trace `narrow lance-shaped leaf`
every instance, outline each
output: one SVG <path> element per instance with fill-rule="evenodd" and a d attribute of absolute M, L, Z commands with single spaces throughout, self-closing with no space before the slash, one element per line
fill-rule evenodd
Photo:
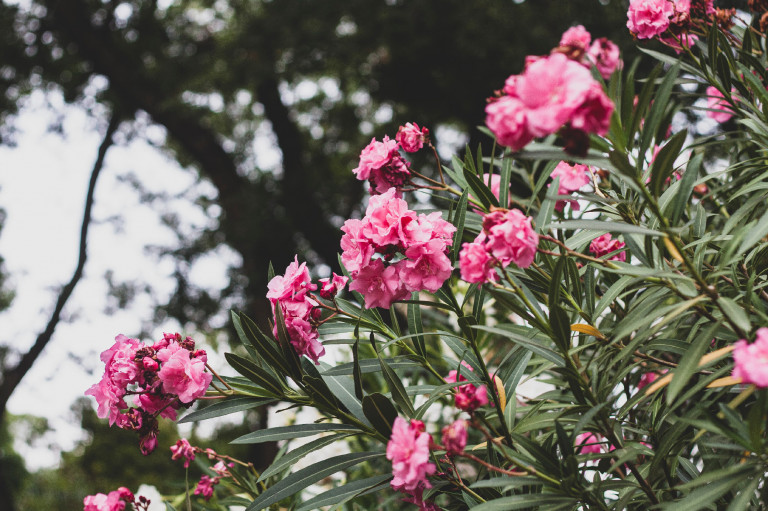
<path fill-rule="evenodd" d="M 384 360 L 380 358 L 379 361 L 381 365 L 383 374 L 392 395 L 393 400 L 397 403 L 405 414 L 409 417 L 414 417 L 415 411 L 411 402 L 400 379 Z"/>

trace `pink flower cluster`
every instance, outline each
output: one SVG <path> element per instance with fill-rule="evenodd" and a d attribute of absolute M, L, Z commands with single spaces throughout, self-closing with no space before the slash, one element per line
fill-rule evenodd
<path fill-rule="evenodd" d="M 426 477 L 435 473 L 436 466 L 429 461 L 432 438 L 425 430 L 425 424 L 421 421 L 415 420 L 407 421 L 398 416 L 394 422 L 390 439 L 387 445 L 386 456 L 392 463 L 393 478 L 390 486 L 397 491 L 411 495 L 409 502 L 417 503 L 421 509 L 430 509 L 423 504 L 422 496 L 424 489 L 432 487 Z"/>
<path fill-rule="evenodd" d="M 468 382 L 467 384 L 456 387 L 455 391 L 454 400 L 455 405 L 458 409 L 472 413 L 477 407 L 488 405 L 488 400 L 486 387 L 483 384 L 478 387 Z M 467 381 L 467 378 L 455 370 L 451 370 L 445 379 L 446 383 L 453 383 Z M 461 365 L 471 371 L 474 369 L 463 361 Z"/>
<path fill-rule="evenodd" d="M 147 510 L 150 502 L 147 498 L 142 496 L 136 499 L 131 491 L 124 487 L 121 487 L 116 490 L 112 491 L 107 494 L 99 493 L 95 495 L 89 495 L 84 498 L 84 511 L 121 511 L 125 510 L 127 504 L 131 504 L 136 511 Z"/>
<path fill-rule="evenodd" d="M 698 27 L 711 25 L 713 21 L 725 28 L 731 24 L 730 20 L 735 11 L 715 9 L 712 0 L 630 0 L 628 15 L 627 27 L 634 36 L 640 39 L 647 39 L 656 38 L 679 53 L 682 49 L 691 47 L 699 37 L 691 31 Z"/>
<path fill-rule="evenodd" d="M 763 327 L 757 330 L 755 341 L 750 344 L 744 339 L 740 340 L 735 343 L 733 351 L 734 365 L 732 376 L 739 379 L 744 383 L 754 384 L 758 387 L 763 388 L 768 387 L 768 328 Z"/>
<path fill-rule="evenodd" d="M 495 270 L 496 266 L 506 267 L 513 261 L 519 268 L 526 268 L 532 263 L 535 257 L 539 240 L 538 234 L 533 230 L 530 217 L 526 217 L 520 210 L 515 209 L 509 210 L 497 209 L 485 215 L 483 219 L 483 230 L 472 243 L 463 243 L 460 255 L 460 268 L 462 280 L 472 283 L 481 283 L 499 280 Z"/>
<path fill-rule="evenodd" d="M 105 364 L 105 371 L 100 382 L 90 387 L 84 394 L 94 396 L 98 404 L 97 414 L 101 418 L 109 418 L 110 425 L 117 424 L 120 428 L 138 431 L 140 438 L 140 448 L 145 455 L 151 452 L 157 447 L 157 415 L 176 420 L 176 410 L 183 406 L 189 406 L 196 399 L 205 393 L 212 379 L 212 375 L 205 371 L 207 356 L 205 350 L 195 350 L 195 342 L 190 338 L 183 339 L 177 334 L 165 334 L 161 340 L 151 345 L 147 345 L 123 335 L 117 335 L 115 345 L 101 353 L 101 359 Z M 130 407 L 124 398 L 133 395 L 134 407 Z"/>
<path fill-rule="evenodd" d="M 597 257 L 602 257 L 610 253 L 625 247 L 625 244 L 617 239 L 612 239 L 610 233 L 606 233 L 592 240 L 588 249 Z M 617 260 L 622 262 L 626 262 L 626 253 L 623 251 L 610 257 L 609 260 Z"/>
<path fill-rule="evenodd" d="M 587 165 L 577 164 L 572 165 L 562 160 L 555 168 L 549 177 L 554 178 L 560 178 L 558 191 L 558 195 L 566 195 L 578 190 L 590 182 Z M 558 211 L 562 211 L 567 203 L 571 205 L 571 209 L 577 211 L 581 208 L 577 200 L 558 200 L 554 209 Z"/>
<path fill-rule="evenodd" d="M 289 264 L 284 275 L 275 276 L 268 284 L 268 291 L 266 296 L 270 301 L 274 317 L 274 324 L 273 333 L 277 339 L 278 334 L 277 305 L 279 304 L 287 334 L 292 345 L 299 356 L 305 355 L 318 364 L 318 359 L 325 354 L 325 350 L 318 338 L 317 327 L 321 312 L 318 300 L 309 292 L 317 290 L 318 286 L 312 283 L 306 263 L 299 264 L 296 256 L 293 262 Z M 332 278 L 321 279 L 321 286 L 320 295 L 326 299 L 332 299 L 347 284 L 348 278 L 334 274 Z"/>
<path fill-rule="evenodd" d="M 408 209 L 407 203 L 396 196 L 396 190 L 391 188 L 381 195 L 371 196 L 364 219 L 348 219 L 341 228 L 344 234 L 341 240 L 342 261 L 352 278 L 350 289 L 361 293 L 365 298 L 365 308 L 380 307 L 388 308 L 394 301 L 405 299 L 412 292 L 425 290 L 436 292 L 450 276 L 453 268 L 447 254 L 448 247 L 453 243 L 452 236 L 456 229 L 453 225 L 442 219 L 440 213 L 420 214 Z"/>
<path fill-rule="evenodd" d="M 410 163 L 401 156 L 399 151 L 400 147 L 407 152 L 415 152 L 422 148 L 428 137 L 429 131 L 425 128 L 420 128 L 414 123 L 409 123 L 400 127 L 395 140 L 391 140 L 388 136 L 384 136 L 383 141 L 379 142 L 374 138 L 361 152 L 358 166 L 353 171 L 359 180 L 368 180 L 371 184 L 371 193 L 381 194 L 393 187 L 397 189 L 398 193 L 411 178 Z"/>
<path fill-rule="evenodd" d="M 574 27 L 564 34 L 560 45 L 551 55 L 544 57 L 529 57 L 523 74 L 511 76 L 506 80 L 502 96 L 491 99 L 486 108 L 486 124 L 496 137 L 499 143 L 518 151 L 535 138 L 553 134 L 564 128 L 561 134 L 566 138 L 566 146 L 576 152 L 585 152 L 584 139 L 588 133 L 606 134 L 609 128 L 614 105 L 605 93 L 600 83 L 593 78 L 587 66 L 595 64 L 603 76 L 610 76 L 620 62 L 616 45 L 606 39 L 599 39 L 587 50 L 591 36 L 581 27 Z"/>
<path fill-rule="evenodd" d="M 229 469 L 233 467 L 234 463 L 225 463 L 220 455 L 216 453 L 213 449 L 208 448 L 204 450 L 198 447 L 192 446 L 187 439 L 181 438 L 175 445 L 170 448 L 172 452 L 171 460 L 184 459 L 184 467 L 188 468 L 191 461 L 195 459 L 196 453 L 205 453 L 209 459 L 216 459 L 219 461 L 210 469 L 216 474 L 213 478 L 207 475 L 203 475 L 197 484 L 193 495 L 200 495 L 207 501 L 212 497 L 214 490 L 214 486 L 218 484 L 222 478 L 231 477 Z"/>
<path fill-rule="evenodd" d="M 602 77 L 607 80 L 621 64 L 620 52 L 618 46 L 607 38 L 599 38 L 592 42 L 591 35 L 581 24 L 570 28 L 562 35 L 559 46 L 555 51 L 564 53 L 573 59 L 588 67 L 594 65 Z"/>

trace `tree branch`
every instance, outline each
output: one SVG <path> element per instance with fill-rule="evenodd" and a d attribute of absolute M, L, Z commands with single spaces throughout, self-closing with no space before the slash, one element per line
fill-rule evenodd
<path fill-rule="evenodd" d="M 24 354 L 16 366 L 9 370 L 3 375 L 0 384 L 0 422 L 4 416 L 8 400 L 26 374 L 50 341 L 61 316 L 64 307 L 82 276 L 87 257 L 87 235 L 89 226 L 91 222 L 91 212 L 97 179 L 102 169 L 106 152 L 113 143 L 113 136 L 120 123 L 120 117 L 117 113 L 113 112 L 97 154 L 92 170 L 86 199 L 82 224 L 80 234 L 79 253 L 77 266 L 70 280 L 62 289 L 59 295 L 53 312 L 44 331 L 39 334 L 35 342 L 28 352 Z"/>

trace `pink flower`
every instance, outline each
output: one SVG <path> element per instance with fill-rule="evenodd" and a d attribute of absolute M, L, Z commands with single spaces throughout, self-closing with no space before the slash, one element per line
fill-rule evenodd
<path fill-rule="evenodd" d="M 350 290 L 359 292 L 365 297 L 365 308 L 379 307 L 388 308 L 392 302 L 404 299 L 410 295 L 402 284 L 396 266 L 389 266 L 385 268 L 381 259 L 375 259 L 367 266 L 360 269 L 350 285 Z"/>
<path fill-rule="evenodd" d="M 401 234 L 404 226 L 416 219 L 416 214 L 408 209 L 406 201 L 396 197 L 396 190 L 392 187 L 385 194 L 370 197 L 366 215 L 361 230 L 361 234 L 376 246 L 395 245 L 401 243 Z"/>
<path fill-rule="evenodd" d="M 382 142 L 378 142 L 375 138 L 362 150 L 358 167 L 353 170 L 359 180 L 367 180 L 373 170 L 379 169 L 390 162 L 391 158 L 398 153 L 398 143 L 394 140 L 390 140 L 386 135 Z"/>
<path fill-rule="evenodd" d="M 716 87 L 710 86 L 706 89 L 707 99 L 707 108 L 711 110 L 706 111 L 706 115 L 719 123 L 723 123 L 729 120 L 733 116 L 733 112 L 725 98 L 725 97 Z"/>
<path fill-rule="evenodd" d="M 486 248 L 484 243 L 487 238 L 484 233 L 480 233 L 473 243 L 463 243 L 459 258 L 459 262 L 461 277 L 464 281 L 471 283 L 483 283 L 493 281 L 497 281 L 499 277 L 495 270 L 495 261 Z"/>
<path fill-rule="evenodd" d="M 392 433 L 386 449 L 386 456 L 392 463 L 392 472 L 394 477 L 391 483 L 392 488 L 399 491 L 413 492 L 421 485 L 426 488 L 431 487 L 427 479 L 427 475 L 431 475 L 436 471 L 436 466 L 429 462 L 429 447 L 431 438 L 429 434 L 424 431 L 424 427 L 422 421 L 411 421 L 410 423 L 398 416 L 393 424 Z"/>
<path fill-rule="evenodd" d="M 362 220 L 354 219 L 348 219 L 340 229 L 345 233 L 342 237 L 340 245 L 342 250 L 341 260 L 348 272 L 357 272 L 360 268 L 368 265 L 374 252 L 374 245 L 370 239 L 363 233 L 363 229 L 366 224 Z"/>
<path fill-rule="evenodd" d="M 734 367 L 732 377 L 741 379 L 745 383 L 753 384 L 761 388 L 768 387 L 768 328 L 763 327 L 757 330 L 755 342 L 749 344 L 743 339 L 736 342 L 733 349 Z"/>
<path fill-rule="evenodd" d="M 570 119 L 572 127 L 587 133 L 596 133 L 600 135 L 605 135 L 608 131 L 610 127 L 610 121 L 614 108 L 614 104 L 605 93 L 601 85 L 597 82 L 593 81 L 588 90 L 581 105 L 574 111 Z"/>
<path fill-rule="evenodd" d="M 99 383 L 93 385 L 83 394 L 93 396 L 96 400 L 98 405 L 97 416 L 102 419 L 109 417 L 110 426 L 114 424 L 118 417 L 121 410 L 128 407 L 123 398 L 125 394 L 125 389 L 118 388 L 105 374 L 102 378 Z"/>
<path fill-rule="evenodd" d="M 589 183 L 589 175 L 587 166 L 582 164 L 576 164 L 572 165 L 562 160 L 552 172 L 550 177 L 554 179 L 560 177 L 558 195 L 566 195 L 578 190 Z M 566 201 L 562 200 L 556 202 L 556 210 L 561 211 L 564 207 L 566 202 L 570 203 L 573 210 L 579 210 L 580 207 L 577 201 L 573 200 Z"/>
<path fill-rule="evenodd" d="M 467 421 L 460 419 L 442 429 L 442 442 L 448 454 L 461 454 L 466 446 L 467 440 Z"/>
<path fill-rule="evenodd" d="M 170 447 L 172 454 L 172 460 L 176 460 L 184 457 L 184 467 L 188 468 L 190 464 L 195 458 L 195 448 L 191 446 L 187 439 L 182 438 L 177 441 L 175 445 Z"/>
<path fill-rule="evenodd" d="M 284 319 L 287 333 L 291 344 L 299 356 L 304 355 L 308 356 L 315 364 L 319 363 L 319 358 L 325 354 L 325 349 L 318 339 L 319 335 L 316 327 L 308 321 L 308 317 L 303 318 L 298 316 L 286 315 Z"/>
<path fill-rule="evenodd" d="M 621 65 L 620 52 L 618 46 L 607 38 L 599 38 L 593 42 L 588 51 L 588 59 L 594 63 L 601 76 L 607 81 L 616 69 Z"/>
<path fill-rule="evenodd" d="M 121 495 L 119 491 L 112 491 L 107 495 L 100 493 L 90 496 L 86 496 L 84 499 L 84 511 L 123 511 L 126 505 L 125 501 L 121 499 Z"/>
<path fill-rule="evenodd" d="M 349 278 L 345 276 L 339 276 L 334 271 L 332 278 L 320 279 L 321 287 L 319 292 L 321 297 L 325 299 L 331 299 L 335 297 L 339 291 L 345 287 L 349 280 Z"/>
<path fill-rule="evenodd" d="M 495 135 L 499 144 L 509 147 L 517 152 L 534 139 L 534 135 L 529 132 L 527 125 L 527 112 L 524 104 L 520 99 L 509 96 L 504 96 L 489 103 L 486 107 L 486 125 Z"/>
<path fill-rule="evenodd" d="M 625 247 L 625 244 L 617 239 L 612 239 L 612 238 L 609 232 L 592 240 L 588 249 L 597 257 L 602 257 L 610 253 Z M 624 262 L 626 261 L 626 253 L 623 251 L 610 257 L 609 260 L 616 260 Z"/>
<path fill-rule="evenodd" d="M 528 132 L 535 137 L 545 136 L 556 132 L 584 102 L 594 80 L 588 69 L 560 53 L 556 53 L 530 64 L 516 83 L 516 93 L 524 105 Z"/>
<path fill-rule="evenodd" d="M 172 350 L 168 348 L 158 351 L 157 358 L 163 362 L 161 369 L 157 374 L 161 381 L 165 392 L 176 394 L 182 403 L 190 403 L 205 393 L 212 379 L 212 375 L 205 372 L 205 363 L 199 358 L 190 359 L 190 351 L 183 349 Z"/>
<path fill-rule="evenodd" d="M 397 263 L 400 277 L 408 291 L 426 290 L 432 292 L 437 291 L 450 276 L 453 269 L 450 260 L 445 253 L 446 242 L 441 239 L 434 239 L 427 242 L 414 244 L 407 248 L 405 252 L 407 259 Z"/>
<path fill-rule="evenodd" d="M 305 261 L 299 264 L 296 256 L 293 262 L 289 264 L 284 275 L 276 275 L 268 284 L 268 291 L 266 296 L 272 303 L 279 301 L 283 303 L 288 302 L 302 302 L 307 292 L 316 290 L 317 286 L 312 283 Z"/>
<path fill-rule="evenodd" d="M 219 483 L 219 478 L 217 477 L 212 478 L 204 474 L 199 481 L 194 491 L 194 495 L 202 495 L 207 502 L 213 495 L 214 490 L 213 486 Z"/>
<path fill-rule="evenodd" d="M 601 437 L 593 433 L 585 432 L 577 436 L 575 442 L 577 448 L 577 452 L 581 454 L 598 454 L 604 451 L 603 449 Z"/>
<path fill-rule="evenodd" d="M 392 187 L 397 190 L 396 196 L 400 197 L 400 189 L 409 181 L 411 174 L 408 162 L 398 154 L 393 156 L 388 164 L 372 171 L 369 180 L 373 186 L 371 189 L 371 194 L 383 194 Z"/>
<path fill-rule="evenodd" d="M 157 435 L 157 429 L 153 429 L 147 433 L 140 437 L 140 442 L 139 447 L 142 454 L 146 456 L 152 453 L 156 449 L 158 444 Z M 155 428 L 157 427 L 157 424 L 155 423 Z"/>
<path fill-rule="evenodd" d="M 536 254 L 539 238 L 531 226 L 532 219 L 524 215 L 520 210 L 513 209 L 499 215 L 489 214 L 484 219 L 484 229 L 486 225 L 485 219 L 494 218 L 492 225 L 486 228 L 488 239 L 486 246 L 490 253 L 505 266 L 512 262 L 521 268 L 527 268 L 533 261 Z"/>
<path fill-rule="evenodd" d="M 659 35 L 666 31 L 670 24 L 670 20 L 675 13 L 674 3 L 667 0 L 630 0 L 627 27 L 635 36 L 641 39 L 648 39 Z"/>
<path fill-rule="evenodd" d="M 121 334 L 115 337 L 116 343 L 110 348 L 102 353 L 100 357 L 106 366 L 106 375 L 111 379 L 113 383 L 119 387 L 124 387 L 129 384 L 136 383 L 141 373 L 141 369 L 135 361 L 136 351 L 143 346 L 139 340 L 129 338 Z"/>
<path fill-rule="evenodd" d="M 477 387 L 474 384 L 468 383 L 467 384 L 456 387 L 456 393 L 454 397 L 455 406 L 459 409 L 469 412 L 475 411 L 478 407 L 488 405 L 487 391 L 484 385 Z M 456 370 L 451 370 L 445 380 L 449 384 L 468 380 L 462 374 L 458 374 Z M 471 371 L 473 369 L 465 364 L 462 364 Z"/>
<path fill-rule="evenodd" d="M 649 385 L 653 383 L 660 376 L 654 372 L 645 372 L 640 378 L 637 385 L 638 391 Z"/>
<path fill-rule="evenodd" d="M 154 414 L 160 411 L 160 416 L 175 421 L 177 417 L 177 408 L 179 408 L 179 404 L 173 396 L 166 396 L 149 393 L 144 393 L 134 396 L 134 404 L 150 414 Z"/>
<path fill-rule="evenodd" d="M 419 128 L 418 124 L 410 122 L 403 126 L 400 126 L 395 139 L 406 152 L 415 152 L 422 148 L 424 144 L 428 139 L 429 131 L 427 128 Z"/>
<path fill-rule="evenodd" d="M 584 50 L 585 52 L 591 41 L 591 34 L 587 31 L 583 25 L 577 25 L 570 28 L 563 33 L 559 45 Z"/>

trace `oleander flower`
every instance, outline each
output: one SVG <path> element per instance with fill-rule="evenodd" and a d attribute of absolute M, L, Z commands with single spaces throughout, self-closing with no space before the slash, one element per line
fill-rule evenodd
<path fill-rule="evenodd" d="M 610 233 L 606 233 L 592 240 L 588 249 L 597 257 L 602 257 L 610 253 L 625 247 L 625 244 L 617 239 L 612 239 Z M 616 260 L 624 262 L 626 261 L 626 254 L 623 250 L 622 252 L 615 254 L 608 259 L 610 260 Z"/>
<path fill-rule="evenodd" d="M 577 452 L 581 454 L 598 454 L 603 452 L 603 439 L 598 435 L 589 432 L 585 432 L 577 436 L 575 440 L 575 444 L 577 448 Z"/>
<path fill-rule="evenodd" d="M 173 350 L 169 348 L 158 351 L 157 356 L 162 363 L 162 367 L 157 374 L 163 386 L 164 392 L 176 394 L 182 403 L 190 403 L 205 393 L 212 379 L 212 374 L 205 371 L 205 362 L 201 357 L 191 358 L 189 350 L 182 348 Z"/>
<path fill-rule="evenodd" d="M 402 126 L 400 126 L 395 138 L 405 152 L 415 152 L 421 149 L 426 141 L 428 140 L 429 130 L 425 127 L 419 128 L 418 124 L 409 122 Z"/>
<path fill-rule="evenodd" d="M 736 342 L 733 351 L 734 365 L 732 377 L 741 379 L 743 383 L 754 384 L 758 387 L 763 388 L 768 387 L 768 328 L 763 327 L 757 330 L 755 341 L 751 344 L 743 339 Z"/>
<path fill-rule="evenodd" d="M 600 74 L 604 79 L 608 80 L 616 69 L 621 65 L 620 51 L 618 46 L 607 38 L 599 38 L 593 42 L 588 51 L 588 60 L 594 64 Z"/>
<path fill-rule="evenodd" d="M 589 183 L 589 174 L 587 166 L 582 164 L 570 164 L 562 160 L 555 168 L 550 175 L 551 179 L 559 178 L 558 195 L 566 195 L 578 190 Z M 556 204 L 556 210 L 562 211 L 566 203 L 570 204 L 572 210 L 579 210 L 581 205 L 575 200 L 558 200 Z"/>
<path fill-rule="evenodd" d="M 721 91 L 713 86 L 709 86 L 706 90 L 708 111 L 706 111 L 706 115 L 719 123 L 724 123 L 733 117 L 733 112 Z"/>
<path fill-rule="evenodd" d="M 590 44 L 591 40 L 591 34 L 587 31 L 583 25 L 577 25 L 569 28 L 562 35 L 559 45 L 562 46 L 574 48 L 584 51 L 586 51 Z"/>
<path fill-rule="evenodd" d="M 467 442 L 467 423 L 464 419 L 459 419 L 442 429 L 442 443 L 448 454 L 461 454 L 465 449 Z"/>
<path fill-rule="evenodd" d="M 426 477 L 435 473 L 436 466 L 429 461 L 431 436 L 424 431 L 424 425 L 421 421 L 413 420 L 409 422 L 398 416 L 393 424 L 391 436 L 386 449 L 386 456 L 392 463 L 392 472 L 394 477 L 391 483 L 392 488 L 399 491 L 413 492 L 421 485 L 426 488 L 432 487 Z"/>
<path fill-rule="evenodd" d="M 674 3 L 667 0 L 631 0 L 629 5 L 627 27 L 633 35 L 640 39 L 649 39 L 657 36 L 663 33 L 669 27 L 671 18 L 675 13 L 675 8 Z"/>
<path fill-rule="evenodd" d="M 191 461 L 194 461 L 195 457 L 195 449 L 186 438 L 182 438 L 177 441 L 175 445 L 170 447 L 172 454 L 171 459 L 174 460 L 184 458 L 184 467 L 188 468 Z"/>

